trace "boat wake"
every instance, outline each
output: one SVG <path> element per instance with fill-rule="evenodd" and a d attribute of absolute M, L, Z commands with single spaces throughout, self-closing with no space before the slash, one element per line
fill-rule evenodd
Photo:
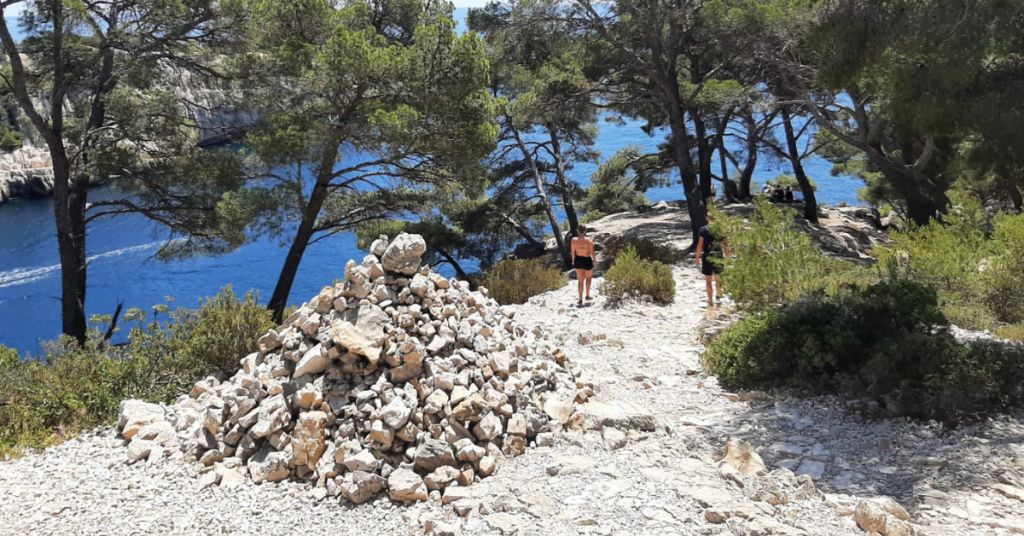
<path fill-rule="evenodd" d="M 20 268 L 3 272 L 0 272 L 0 289 L 15 286 L 26 284 L 48 278 L 60 272 L 60 264 L 36 268 Z M 123 256 L 130 253 L 158 248 L 163 242 L 154 242 L 154 243 L 124 248 L 87 257 L 87 262 L 91 263 L 98 260 Z"/>

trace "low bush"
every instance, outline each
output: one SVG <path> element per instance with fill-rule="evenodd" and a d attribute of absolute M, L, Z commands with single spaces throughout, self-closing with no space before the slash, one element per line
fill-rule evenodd
<path fill-rule="evenodd" d="M 780 174 L 774 179 L 773 184 L 777 187 L 789 187 L 793 189 L 793 191 L 798 193 L 801 191 L 799 182 L 794 175 Z M 818 191 L 818 184 L 812 179 L 808 178 L 808 182 L 809 182 L 813 191 Z"/>
<path fill-rule="evenodd" d="M 632 145 L 619 150 L 606 162 L 602 163 L 590 177 L 591 186 L 586 189 L 586 195 L 580 203 L 587 213 L 588 222 L 598 219 L 597 215 L 606 215 L 642 209 L 650 204 L 644 194 L 648 189 L 668 184 L 667 175 L 657 161 L 657 156 L 645 155 L 642 148 Z"/>
<path fill-rule="evenodd" d="M 723 286 L 735 301 L 747 310 L 762 310 L 771 306 L 791 302 L 803 296 L 823 291 L 832 292 L 847 285 L 872 282 L 876 278 L 867 270 L 845 261 L 824 256 L 810 237 L 796 228 L 794 221 L 796 213 L 793 209 L 776 207 L 761 196 L 755 199 L 755 211 L 750 215 L 749 222 L 714 211 L 712 231 L 715 236 L 728 237 L 732 255 L 722 276 Z"/>
<path fill-rule="evenodd" d="M 1024 215 L 1016 214 L 989 215 L 977 199 L 960 196 L 956 207 L 943 221 L 892 233 L 892 245 L 874 248 L 873 254 L 878 258 L 882 274 L 888 279 L 918 281 L 938 290 L 941 307 L 953 323 L 967 329 L 1002 331 L 1015 334 L 1010 327 L 1024 321 Z"/>
<path fill-rule="evenodd" d="M 24 134 L 20 132 L 12 130 L 7 130 L 0 135 L 0 150 L 7 152 L 12 152 L 22 147 L 24 139 Z"/>
<path fill-rule="evenodd" d="M 256 340 L 274 325 L 271 312 L 258 303 L 258 297 L 252 290 L 238 298 L 230 285 L 223 288 L 217 295 L 202 302 L 198 310 L 179 309 L 170 314 L 172 319 L 166 325 L 174 350 L 185 365 L 191 367 L 199 375 L 205 375 L 212 371 L 233 371 L 243 356 L 254 351 Z M 156 332 L 154 327 L 149 333 Z"/>
<path fill-rule="evenodd" d="M 607 253 L 610 257 L 616 258 L 622 254 L 627 248 L 633 248 L 638 256 L 642 259 L 648 261 L 657 261 L 662 263 L 671 265 L 680 263 L 687 259 L 687 252 L 679 249 L 669 244 L 660 243 L 648 238 L 641 239 L 621 239 L 610 242 Z"/>
<path fill-rule="evenodd" d="M 1024 322 L 1022 322 L 1017 324 L 1002 326 L 996 329 L 995 334 L 998 337 L 1005 339 L 1020 341 L 1024 341 Z"/>
<path fill-rule="evenodd" d="M 735 324 L 710 344 L 703 355 L 704 364 L 727 385 L 739 387 L 792 386 L 819 392 L 836 392 L 856 396 L 870 396 L 898 414 L 957 423 L 1008 409 L 1024 401 L 1024 356 L 995 343 L 959 344 L 945 328 L 948 324 L 940 309 L 937 293 L 923 285 L 904 281 L 878 283 L 865 288 L 853 287 L 831 294 L 808 295 L 783 308 L 762 310 Z"/>
<path fill-rule="evenodd" d="M 549 268 L 539 259 L 514 260 L 510 259 L 502 261 L 486 272 L 481 284 L 488 289 L 490 297 L 502 304 L 518 304 L 525 303 L 530 297 L 562 287 L 568 282 L 568 277 L 556 268 Z"/>
<path fill-rule="evenodd" d="M 198 310 L 181 308 L 171 311 L 165 304 L 155 307 L 152 321 L 147 322 L 148 314 L 138 309 L 128 310 L 123 321 L 129 326 L 127 343 L 110 347 L 102 338 L 110 318 L 97 317 L 84 347 L 67 338 L 45 345 L 43 356 L 21 360 L 15 351 L 0 347 L 0 457 L 16 455 L 22 448 L 43 448 L 83 429 L 109 422 L 116 416 L 120 401 L 127 398 L 139 398 L 154 401 L 170 401 L 208 374 L 234 371 L 241 357 L 252 351 L 258 336 L 273 326 L 269 313 L 251 292 L 238 299 L 229 285 L 217 295 L 203 302 Z"/>
<path fill-rule="evenodd" d="M 660 261 L 643 259 L 634 246 L 630 245 L 616 257 L 613 265 L 604 275 L 604 281 L 600 289 L 602 293 L 608 297 L 610 303 L 614 303 L 628 297 L 636 297 L 649 296 L 657 303 L 670 303 L 674 301 L 675 291 L 675 281 L 670 267 Z"/>
<path fill-rule="evenodd" d="M 603 212 L 599 210 L 590 210 L 592 211 L 587 211 L 585 215 L 579 219 L 580 223 L 590 223 L 602 219 L 610 214 Z"/>

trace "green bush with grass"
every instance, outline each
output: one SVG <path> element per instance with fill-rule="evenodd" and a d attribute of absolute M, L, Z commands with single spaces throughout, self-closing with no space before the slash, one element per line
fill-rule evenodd
<path fill-rule="evenodd" d="M 613 258 L 618 258 L 627 248 L 633 248 L 640 258 L 647 261 L 657 261 L 671 266 L 687 260 L 687 252 L 668 244 L 658 242 L 649 238 L 637 239 L 629 239 L 621 238 L 611 242 L 608 247 L 608 255 Z"/>
<path fill-rule="evenodd" d="M 892 245 L 874 248 L 873 254 L 878 258 L 881 273 L 887 279 L 917 281 L 935 288 L 939 294 L 940 306 L 952 323 L 970 329 L 988 329 L 1009 338 L 1021 340 L 1024 333 L 1024 215 L 1016 214 L 991 215 L 983 209 L 978 200 L 960 195 L 957 199 L 957 206 L 943 221 L 892 233 Z"/>
<path fill-rule="evenodd" d="M 12 130 L 5 130 L 0 135 L 0 150 L 7 152 L 12 152 L 23 147 L 24 134 L 20 132 Z"/>
<path fill-rule="evenodd" d="M 668 184 L 668 178 L 662 167 L 658 165 L 656 156 L 646 154 L 641 147 L 631 145 L 620 149 L 607 161 L 600 165 L 590 178 L 591 186 L 585 190 L 586 195 L 579 203 L 588 215 L 586 221 L 593 221 L 606 215 L 638 210 L 650 205 L 644 193 L 651 188 Z"/>
<path fill-rule="evenodd" d="M 670 267 L 660 261 L 644 259 L 633 245 L 629 245 L 616 257 L 613 265 L 604 275 L 604 281 L 601 286 L 600 291 L 613 303 L 632 297 L 650 296 L 655 302 L 666 304 L 674 301 L 675 293 L 675 281 Z"/>
<path fill-rule="evenodd" d="M 790 187 L 794 191 L 799 193 L 801 190 L 799 182 L 795 176 L 786 174 L 780 174 L 774 179 L 773 184 L 777 187 Z M 813 179 L 807 178 L 813 191 L 818 191 L 818 185 Z"/>
<path fill-rule="evenodd" d="M 82 347 L 67 338 L 44 346 L 44 355 L 21 360 L 15 351 L 0 346 L 0 458 L 15 455 L 25 448 L 43 448 L 81 430 L 111 422 L 116 416 L 121 400 L 131 398 L 169 402 L 208 374 L 233 372 L 242 357 L 254 350 L 257 338 L 273 325 L 270 314 L 251 291 L 239 299 L 228 285 L 215 297 L 205 300 L 197 310 L 181 308 L 172 311 L 165 305 L 155 306 L 152 317 L 137 308 L 125 312 L 124 323 L 128 328 L 127 344 L 111 346 L 102 339 L 110 317 L 96 317 L 86 344 Z"/>
<path fill-rule="evenodd" d="M 802 296 L 822 291 L 831 291 L 848 284 L 872 282 L 878 278 L 869 271 L 845 261 L 824 256 L 811 238 L 795 226 L 794 220 L 796 213 L 793 209 L 776 207 L 761 196 L 755 199 L 755 209 L 747 222 L 739 217 L 730 217 L 712 209 L 713 220 L 712 231 L 716 236 L 728 237 L 732 255 L 722 276 L 723 286 L 737 303 L 749 310 L 761 310 L 776 305 L 791 302 Z"/>
<path fill-rule="evenodd" d="M 580 219 L 580 223 L 584 223 L 588 224 L 592 222 L 597 221 L 604 218 L 610 214 L 597 210 L 590 210 Z"/>
<path fill-rule="evenodd" d="M 780 386 L 804 388 L 813 391 L 872 397 L 896 414 L 954 422 L 969 420 L 1024 404 L 1024 356 L 996 343 L 961 344 L 945 329 L 949 324 L 939 307 L 938 295 L 925 285 L 904 281 L 879 283 L 862 288 L 854 286 L 829 294 L 807 295 L 781 308 L 771 308 L 755 313 L 731 327 L 709 345 L 703 355 L 703 363 L 728 386 L 742 388 Z"/>
<path fill-rule="evenodd" d="M 488 289 L 489 296 L 502 304 L 523 304 L 531 297 L 546 292 L 560 288 L 568 282 L 568 277 L 556 268 L 549 267 L 540 259 L 508 259 L 502 261 L 486 272 L 481 284 Z"/>

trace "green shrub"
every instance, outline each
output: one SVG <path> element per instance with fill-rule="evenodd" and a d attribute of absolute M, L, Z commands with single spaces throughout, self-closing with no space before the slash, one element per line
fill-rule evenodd
<path fill-rule="evenodd" d="M 567 283 L 568 279 L 560 270 L 545 266 L 541 259 L 515 260 L 509 259 L 500 262 L 488 271 L 482 281 L 482 285 L 488 289 L 490 297 L 502 304 L 518 304 L 525 303 L 530 297 L 562 287 Z"/>
<path fill-rule="evenodd" d="M 79 348 L 68 340 L 46 345 L 46 355 L 40 360 L 21 360 L 5 358 L 0 367 L 0 456 L 6 458 L 16 454 L 23 448 L 44 448 L 84 428 L 103 423 L 116 412 L 124 384 L 126 363 L 122 359 L 98 352 L 93 348 Z"/>
<path fill-rule="evenodd" d="M 711 229 L 715 235 L 728 237 L 732 255 L 722 276 L 723 287 L 740 306 L 750 310 L 762 310 L 773 305 L 792 302 L 802 296 L 822 291 L 833 291 L 848 284 L 869 282 L 875 279 L 868 271 L 845 261 L 824 256 L 810 237 L 796 228 L 794 221 L 796 212 L 792 209 L 776 207 L 761 196 L 755 199 L 755 209 L 747 222 L 738 217 L 730 217 L 712 210 L 714 222 Z"/>
<path fill-rule="evenodd" d="M 877 256 L 882 273 L 888 279 L 917 281 L 934 287 L 939 293 L 942 308 L 953 323 L 965 328 L 997 330 L 1005 326 L 1020 323 L 1024 318 L 1024 215 L 999 215 L 992 217 L 982 209 L 980 202 L 973 198 L 960 196 L 956 207 L 943 221 L 892 233 L 892 245 L 875 248 L 873 254 Z"/>
<path fill-rule="evenodd" d="M 256 350 L 256 340 L 269 329 L 273 328 L 272 313 L 258 303 L 258 298 L 253 291 L 249 291 L 241 298 L 237 298 L 229 284 L 215 296 L 202 302 L 198 310 L 176 310 L 170 324 L 171 340 L 178 342 L 181 359 L 192 366 L 201 376 L 213 371 L 233 372 L 237 368 L 241 358 Z"/>
<path fill-rule="evenodd" d="M 10 130 L 6 130 L 0 137 L 0 150 L 7 152 L 12 152 L 22 147 L 23 145 L 24 134 L 18 131 Z"/>
<path fill-rule="evenodd" d="M 640 258 L 647 261 L 657 261 L 666 264 L 677 264 L 687 259 L 687 252 L 679 249 L 669 244 L 660 243 L 650 239 L 645 238 L 633 240 L 622 239 L 614 241 L 608 246 L 608 253 L 612 258 L 616 258 L 622 254 L 627 248 L 633 248 Z"/>
<path fill-rule="evenodd" d="M 580 203 L 587 213 L 590 222 L 597 219 L 596 213 L 603 215 L 639 210 L 650 204 L 643 192 L 653 187 L 667 185 L 667 176 L 657 164 L 656 157 L 645 155 L 640 147 L 632 145 L 619 150 L 606 162 L 602 163 L 590 177 L 591 186 L 586 189 L 586 196 Z"/>
<path fill-rule="evenodd" d="M 951 422 L 967 420 L 1008 409 L 1024 401 L 1024 356 L 994 344 L 961 345 L 943 328 L 948 325 L 935 292 L 922 285 L 908 282 L 883 282 L 862 289 L 855 287 L 829 295 L 824 293 L 808 296 L 780 309 L 766 309 L 735 324 L 709 345 L 702 357 L 704 364 L 728 386 L 745 387 L 789 386 L 875 398 L 896 413 Z"/>
<path fill-rule="evenodd" d="M 616 257 L 613 266 L 604 274 L 604 281 L 600 289 L 609 299 L 610 304 L 628 297 L 650 296 L 656 303 L 670 303 L 674 301 L 675 291 L 675 284 L 671 268 L 660 261 L 643 259 L 631 244 Z"/>
<path fill-rule="evenodd" d="M 137 309 L 128 310 L 123 320 L 129 327 L 128 344 L 110 347 L 101 339 L 110 318 L 96 317 L 85 346 L 66 338 L 44 345 L 44 354 L 37 359 L 20 359 L 15 351 L 0 347 L 0 458 L 14 455 L 24 448 L 43 448 L 83 429 L 110 422 L 116 416 L 121 399 L 132 398 L 169 402 L 210 373 L 235 371 L 241 357 L 252 351 L 257 337 L 273 326 L 269 312 L 259 304 L 251 291 L 239 300 L 228 285 L 216 296 L 203 302 L 198 310 L 180 308 L 171 312 L 166 305 L 156 306 L 152 321 L 147 323 L 147 314 Z"/>
<path fill-rule="evenodd" d="M 992 311 L 982 304 L 968 303 L 954 299 L 943 294 L 940 299 L 941 309 L 951 324 L 974 330 L 991 330 L 998 329 L 999 323 Z"/>
<path fill-rule="evenodd" d="M 796 193 L 801 191 L 799 183 L 795 176 L 785 174 L 781 174 L 776 177 L 773 182 L 776 187 L 783 187 L 790 186 Z M 818 186 L 813 179 L 808 178 L 808 179 L 813 191 L 818 191 Z M 840 205 L 845 206 L 845 202 Z"/>
<path fill-rule="evenodd" d="M 1024 322 L 999 327 L 995 331 L 995 335 L 1001 338 L 1018 341 L 1024 341 Z"/>

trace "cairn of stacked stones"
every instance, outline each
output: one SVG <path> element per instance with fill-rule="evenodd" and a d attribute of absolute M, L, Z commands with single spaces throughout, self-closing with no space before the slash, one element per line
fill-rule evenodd
<path fill-rule="evenodd" d="M 394 501 L 424 501 L 432 491 L 468 486 L 495 471 L 502 457 L 521 455 L 529 445 L 553 441 L 553 432 L 582 419 L 573 406 L 593 394 L 593 386 L 578 382 L 560 350 L 551 347 L 539 329 L 528 329 L 514 321 L 514 310 L 488 298 L 486 289 L 471 291 L 468 282 L 446 279 L 420 263 L 426 245 L 419 235 L 402 234 L 389 244 L 386 235 L 375 241 L 361 264 L 347 262 L 344 281 L 325 289 L 293 313 L 278 330 L 272 330 L 258 340 L 258 351 L 241 359 L 241 369 L 227 381 L 207 378 L 168 407 L 133 400 L 123 402 L 118 427 L 128 443 L 129 462 L 175 455 L 195 460 L 207 484 L 236 485 L 246 477 L 257 483 L 295 478 L 307 480 L 328 494 L 361 503 L 386 490 Z"/>

